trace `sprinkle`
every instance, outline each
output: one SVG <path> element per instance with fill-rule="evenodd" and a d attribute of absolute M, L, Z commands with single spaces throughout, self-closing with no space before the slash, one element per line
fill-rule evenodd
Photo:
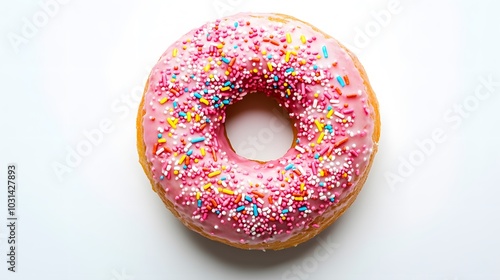
<path fill-rule="evenodd" d="M 285 62 L 289 62 L 290 56 L 290 51 L 287 51 L 285 57 Z"/>
<path fill-rule="evenodd" d="M 300 38 L 302 43 L 305 44 L 307 43 L 306 37 L 303 35 L 302 34 Z"/>
<path fill-rule="evenodd" d="M 243 206 L 239 206 L 236 210 L 238 212 L 240 212 L 244 210 L 245 208 L 245 206 L 241 205 Z"/>
<path fill-rule="evenodd" d="M 340 76 L 336 76 L 337 81 L 338 81 L 341 86 L 341 87 L 345 87 L 345 83 L 342 77 Z"/>
<path fill-rule="evenodd" d="M 224 63 L 229 64 L 230 63 L 230 59 L 226 58 L 228 57 L 224 57 L 221 59 Z"/>
<path fill-rule="evenodd" d="M 269 71 L 273 71 L 273 67 L 271 62 L 268 62 L 267 64 Z"/>
<path fill-rule="evenodd" d="M 316 118 L 315 123 L 317 127 L 320 132 L 323 131 L 323 124 L 320 123 L 318 119 L 317 120 Z"/>
<path fill-rule="evenodd" d="M 337 111 L 335 111 L 334 114 L 338 117 L 343 119 L 345 116 L 344 115 Z"/>
<path fill-rule="evenodd" d="M 166 141 L 166 139 L 162 138 L 160 139 L 158 139 L 158 143 L 165 143 Z"/>
<path fill-rule="evenodd" d="M 254 191 L 253 189 L 252 194 L 254 194 L 260 197 L 264 197 L 265 195 L 262 193 L 255 190 Z"/>
<path fill-rule="evenodd" d="M 186 156 L 184 153 L 179 160 L 177 164 L 179 165 L 183 163 L 186 158 Z"/>
<path fill-rule="evenodd" d="M 206 105 L 209 105 L 209 101 L 204 98 L 200 98 L 200 102 Z"/>
<path fill-rule="evenodd" d="M 221 91 L 226 91 L 232 89 L 230 87 L 226 86 L 224 87 L 223 88 L 222 86 Z"/>
<path fill-rule="evenodd" d="M 211 66 L 209 65 L 211 64 L 207 64 L 204 68 L 204 71 L 207 72 L 209 71 Z"/>
<path fill-rule="evenodd" d="M 327 118 L 331 118 L 334 113 L 334 110 L 330 109 L 332 110 L 329 110 L 326 116 Z"/>
<path fill-rule="evenodd" d="M 348 85 L 350 84 L 350 81 L 347 75 L 344 75 L 343 77 L 347 86 Z"/>
<path fill-rule="evenodd" d="M 186 113 L 181 111 L 182 112 L 177 113 L 179 114 L 179 116 L 185 117 L 188 115 Z"/>
<path fill-rule="evenodd" d="M 253 215 L 257 217 L 258 215 L 258 209 L 256 204 L 253 204 Z"/>
<path fill-rule="evenodd" d="M 358 96 L 358 94 L 356 93 L 351 93 L 346 95 L 348 99 L 349 98 L 354 98 Z"/>
<path fill-rule="evenodd" d="M 248 202 L 252 202 L 252 197 L 251 197 L 247 195 L 245 195 L 245 200 L 250 201 Z"/>
<path fill-rule="evenodd" d="M 188 150 L 186 154 L 187 156 L 191 156 L 193 152 L 193 150 Z"/>
<path fill-rule="evenodd" d="M 177 108 L 178 107 L 178 103 L 179 102 L 175 101 L 173 103 L 174 108 Z"/>
<path fill-rule="evenodd" d="M 167 102 L 168 98 L 167 97 L 163 97 L 159 102 L 161 104 L 163 104 Z"/>
<path fill-rule="evenodd" d="M 197 201 L 197 205 L 200 209 L 202 205 L 202 201 L 200 200 Z"/>
<path fill-rule="evenodd" d="M 174 48 L 172 52 L 172 56 L 175 57 L 176 57 L 178 53 L 178 49 L 176 48 Z"/>
<path fill-rule="evenodd" d="M 302 201 L 305 199 L 302 197 L 294 197 L 294 200 L 298 201 Z"/>
<path fill-rule="evenodd" d="M 349 138 L 347 137 L 345 138 L 344 138 L 338 141 L 334 144 L 334 148 L 336 148 L 348 141 Z"/>
<path fill-rule="evenodd" d="M 295 145 L 295 149 L 301 153 L 304 153 L 305 151 L 303 148 L 297 145 L 296 147 Z"/>
<path fill-rule="evenodd" d="M 193 94 L 195 95 L 194 96 L 199 99 L 203 98 L 202 97 L 202 95 L 197 92 Z"/>
<path fill-rule="evenodd" d="M 208 183 L 204 185 L 203 188 L 205 190 L 206 190 L 212 186 L 212 184 L 210 183 Z"/>
<path fill-rule="evenodd" d="M 283 209 L 282 212 L 282 214 L 285 214 L 289 212 L 289 210 L 287 209 Z"/>
<path fill-rule="evenodd" d="M 290 33 L 286 33 L 286 39 L 287 43 L 291 43 L 292 41 L 291 34 Z"/>
<path fill-rule="evenodd" d="M 205 149 L 202 147 L 201 146 L 200 151 L 201 155 L 204 156 L 206 155 Z"/>
<path fill-rule="evenodd" d="M 211 178 L 216 176 L 220 174 L 221 174 L 221 170 L 217 170 L 215 171 L 214 171 L 208 174 L 208 177 Z"/>
<path fill-rule="evenodd" d="M 196 137 L 198 138 L 194 138 L 189 142 L 193 143 L 196 143 L 201 142 L 205 140 L 205 137 Z"/>
<path fill-rule="evenodd" d="M 280 45 L 278 41 L 274 40 L 270 40 L 271 44 L 278 46 Z"/>
<path fill-rule="evenodd" d="M 322 141 L 324 136 L 324 132 L 321 132 L 317 140 L 317 142 L 319 145 Z"/>
<path fill-rule="evenodd" d="M 222 189 L 222 192 L 226 194 L 232 195 L 235 193 L 231 190 L 227 189 Z"/>
<path fill-rule="evenodd" d="M 242 197 L 242 195 L 240 192 L 234 202 L 236 204 L 240 202 Z"/>
<path fill-rule="evenodd" d="M 178 120 L 179 119 L 169 118 L 168 117 L 167 121 L 170 125 L 172 128 L 176 129 L 176 124 Z"/>
<path fill-rule="evenodd" d="M 298 209 L 300 212 L 303 212 L 307 210 L 307 207 L 305 206 L 303 206 Z"/>
<path fill-rule="evenodd" d="M 295 166 L 293 165 L 295 164 L 292 163 L 288 164 L 285 168 L 286 172 L 287 171 L 293 168 Z"/>
<path fill-rule="evenodd" d="M 289 73 L 294 71 L 294 68 L 289 68 L 284 71 L 287 73 Z"/>
<path fill-rule="evenodd" d="M 322 48 L 323 56 L 326 58 L 328 58 L 328 52 L 326 46 L 323 46 Z"/>

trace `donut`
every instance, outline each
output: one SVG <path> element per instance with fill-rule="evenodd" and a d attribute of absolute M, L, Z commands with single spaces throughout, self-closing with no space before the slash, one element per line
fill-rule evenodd
<path fill-rule="evenodd" d="M 137 140 L 139 160 L 153 188 L 170 211 L 188 228 L 208 238 L 242 249 L 277 250 L 295 246 L 315 236 L 338 219 L 353 202 L 365 183 L 376 152 L 380 133 L 380 121 L 377 101 L 364 69 L 354 54 L 333 38 L 307 23 L 284 14 L 259 14 L 242 13 L 209 22 L 185 34 L 162 54 L 149 76 L 137 116 Z M 272 98 L 288 113 L 294 132 L 294 140 L 289 150 L 280 158 L 264 162 L 247 159 L 236 154 L 225 134 L 226 108 L 255 92 L 263 93 Z"/>

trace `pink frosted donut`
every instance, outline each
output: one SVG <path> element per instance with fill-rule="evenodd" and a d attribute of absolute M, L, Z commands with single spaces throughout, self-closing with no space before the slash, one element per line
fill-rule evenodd
<path fill-rule="evenodd" d="M 363 68 L 355 56 L 335 40 L 312 26 L 289 16 L 278 14 L 239 14 L 207 23 L 189 32 L 169 47 L 151 71 L 137 118 L 139 159 L 154 189 L 169 209 L 189 228 L 207 237 L 236 247 L 248 249 L 280 249 L 296 245 L 313 237 L 332 223 L 351 205 L 364 184 L 377 149 L 380 127 L 378 104 Z M 265 162 L 253 161 L 239 156 L 231 149 L 225 134 L 225 109 L 249 94 L 262 92 L 275 99 L 288 111 L 296 134 L 294 144 L 282 158 Z"/>

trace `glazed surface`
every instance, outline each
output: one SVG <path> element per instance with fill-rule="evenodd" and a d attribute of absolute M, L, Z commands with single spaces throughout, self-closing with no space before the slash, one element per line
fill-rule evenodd
<path fill-rule="evenodd" d="M 334 215 L 336 207 L 351 193 L 368 164 L 375 145 L 372 139 L 374 128 L 373 109 L 368 102 L 367 90 L 362 77 L 348 53 L 332 38 L 326 39 L 309 25 L 298 21 L 285 20 L 270 14 L 251 15 L 239 14 L 209 23 L 188 33 L 168 48 L 152 71 L 144 98 L 143 139 L 146 149 L 146 156 L 153 179 L 164 188 L 165 198 L 171 202 L 179 215 L 206 233 L 231 243 L 254 244 L 284 242 L 304 230 L 321 227 L 322 215 Z M 295 144 L 282 158 L 264 163 L 247 160 L 234 153 L 224 135 L 225 108 L 253 92 L 263 92 L 273 97 L 287 110 L 297 132 Z"/>

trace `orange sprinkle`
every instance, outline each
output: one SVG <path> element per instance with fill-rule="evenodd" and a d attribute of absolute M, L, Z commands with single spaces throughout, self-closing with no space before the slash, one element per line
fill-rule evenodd
<path fill-rule="evenodd" d="M 346 96 L 349 98 L 354 98 L 358 96 L 357 93 L 351 93 Z"/>
<path fill-rule="evenodd" d="M 273 200 L 272 196 L 269 196 L 268 199 L 269 203 L 272 204 L 273 204 Z"/>
<path fill-rule="evenodd" d="M 278 46 L 280 45 L 278 41 L 274 40 L 270 40 L 271 44 Z"/>
<path fill-rule="evenodd" d="M 157 151 L 158 147 L 159 144 L 157 143 L 155 143 L 153 149 L 152 153 L 153 151 L 153 155 L 155 155 Z"/>
<path fill-rule="evenodd" d="M 336 87 L 335 90 L 339 95 L 342 95 L 342 93 L 340 89 L 341 88 Z"/>
<path fill-rule="evenodd" d="M 210 200 L 210 201 L 214 207 L 217 207 L 218 204 L 217 203 L 212 197 Z"/>
<path fill-rule="evenodd" d="M 252 193 L 262 198 L 264 197 L 264 194 L 255 190 L 253 190 Z"/>
<path fill-rule="evenodd" d="M 217 162 L 217 158 L 215 152 L 214 148 L 213 150 L 212 148 L 212 155 L 215 162 Z"/>
<path fill-rule="evenodd" d="M 344 138 L 340 140 L 334 144 L 334 148 L 336 148 L 348 141 L 349 138 L 347 137 L 345 138 Z"/>
<path fill-rule="evenodd" d="M 242 196 L 241 192 L 240 195 L 239 193 L 234 202 L 235 204 L 236 202 L 236 204 L 241 201 Z"/>
<path fill-rule="evenodd" d="M 349 79 L 347 75 L 344 75 L 343 78 L 345 82 L 346 85 L 349 85 L 350 83 Z"/>
<path fill-rule="evenodd" d="M 236 59 L 237 58 L 233 57 L 230 62 L 229 65 L 231 68 L 233 66 L 236 61 Z"/>
<path fill-rule="evenodd" d="M 256 57 L 255 57 L 251 59 L 253 60 L 251 61 L 256 62 L 260 62 L 260 58 Z"/>

